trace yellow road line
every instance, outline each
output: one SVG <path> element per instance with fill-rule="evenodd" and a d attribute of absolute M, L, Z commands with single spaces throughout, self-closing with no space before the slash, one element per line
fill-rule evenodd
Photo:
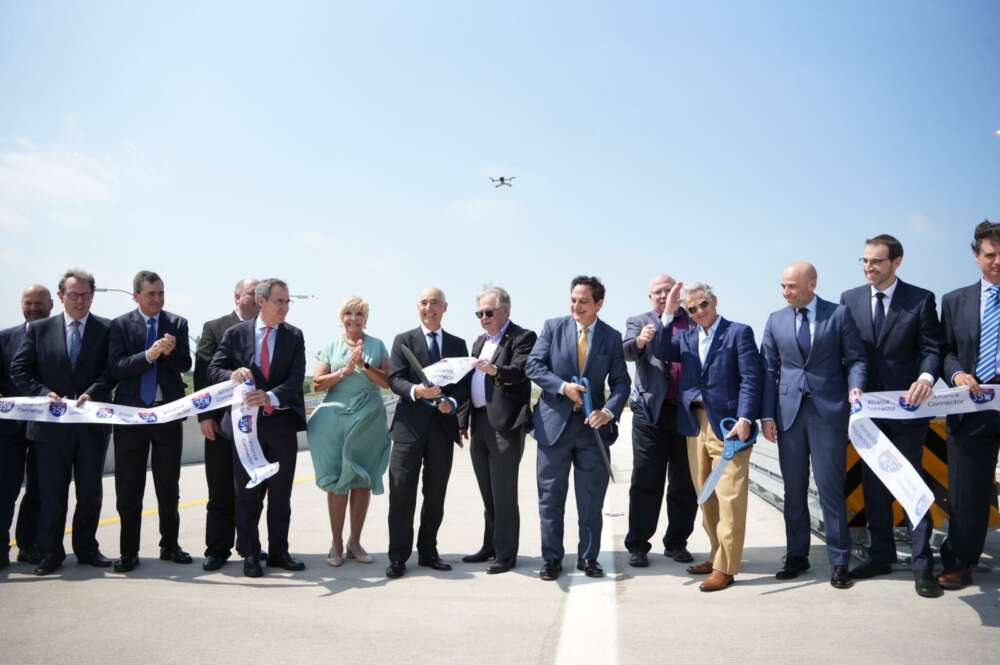
<path fill-rule="evenodd" d="M 181 510 L 197 506 L 207 505 L 209 499 L 205 498 L 201 498 L 178 503 L 178 509 Z M 105 526 L 120 523 L 120 517 L 115 516 L 99 520 L 98 526 Z M 293 485 L 308 482 L 315 480 L 315 474 L 309 474 L 311 475 L 301 476 L 293 480 Z M 158 514 L 158 508 L 150 508 L 141 513 L 142 518 Z M 72 527 L 67 527 L 63 534 L 67 535 L 72 533 Z M 16 540 L 10 539 L 9 546 L 16 546 Z"/>

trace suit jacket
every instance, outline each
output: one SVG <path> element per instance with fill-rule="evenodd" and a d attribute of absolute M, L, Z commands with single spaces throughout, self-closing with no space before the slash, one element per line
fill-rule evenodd
<path fill-rule="evenodd" d="M 542 331 L 529 357 L 526 367 L 528 377 L 543 390 L 533 414 L 535 440 L 540 445 L 555 445 L 573 413 L 573 401 L 558 392 L 563 382 L 572 382 L 572 377 L 579 374 L 577 355 L 577 326 L 572 316 L 546 320 Z M 617 421 L 628 399 L 631 383 L 625 363 L 621 333 L 599 319 L 593 326 L 584 374 L 591 384 L 591 400 L 593 409 L 598 410 L 606 407 L 614 416 L 614 421 L 601 428 L 601 434 L 606 443 L 611 444 L 617 439 Z M 605 393 L 606 383 L 611 387 L 610 397 Z"/>
<path fill-rule="evenodd" d="M 726 418 L 745 418 L 752 422 L 759 418 L 762 396 L 763 364 L 750 327 L 741 323 L 731 322 L 721 316 L 703 366 L 699 355 L 699 328 L 692 328 L 672 337 L 668 328 L 662 328 L 654 339 L 652 352 L 662 360 L 682 362 L 682 372 L 679 385 L 678 416 L 678 433 L 687 436 L 696 436 L 700 430 L 698 420 L 691 407 L 694 398 L 700 394 L 712 430 L 720 440 L 724 436 L 719 423 Z"/>
<path fill-rule="evenodd" d="M 256 317 L 228 328 L 224 334 L 222 340 L 207 369 L 208 380 L 213 384 L 231 380 L 231 371 L 243 367 L 251 369 L 257 389 L 273 392 L 282 409 L 288 409 L 296 416 L 296 431 L 306 430 L 303 385 L 305 374 L 305 352 L 304 337 L 300 329 L 285 323 L 279 324 L 274 333 L 275 337 L 274 352 L 271 359 L 269 377 L 265 379 L 257 363 L 255 343 Z M 228 407 L 220 425 L 227 437 L 232 439 L 232 426 Z"/>
<path fill-rule="evenodd" d="M 849 308 L 858 328 L 866 353 L 867 380 L 866 391 L 905 390 L 924 372 L 930 374 L 934 383 L 940 372 L 941 331 L 933 293 L 898 280 L 889 305 L 880 335 L 875 339 L 871 301 L 871 288 L 868 284 L 843 292 L 840 302 Z"/>
<path fill-rule="evenodd" d="M 864 349 L 858 330 L 848 308 L 816 297 L 815 328 L 810 352 L 807 358 L 803 358 L 797 342 L 795 312 L 790 306 L 770 314 L 765 328 L 762 349 L 765 372 L 762 411 L 762 418 L 774 419 L 779 429 L 783 431 L 789 428 L 796 418 L 804 393 L 809 392 L 818 412 L 834 426 L 846 428 L 850 405 L 848 401 L 849 389 L 863 389 L 866 383 L 866 367 Z"/>
<path fill-rule="evenodd" d="M 972 285 L 954 290 L 943 296 L 941 320 L 943 333 L 943 367 L 942 374 L 945 381 L 954 387 L 953 378 L 956 373 L 963 372 L 974 375 L 979 353 L 980 334 L 981 280 Z M 948 430 L 953 432 L 958 428 L 962 420 L 962 415 L 947 416 Z M 985 381 L 993 377 L 979 377 Z"/>
<path fill-rule="evenodd" d="M 395 442 L 412 442 L 421 439 L 433 423 L 439 424 L 450 439 L 456 443 L 461 442 L 457 413 L 465 409 L 469 395 L 471 378 L 468 374 L 456 383 L 441 388 L 442 392 L 456 401 L 459 410 L 445 415 L 420 399 L 413 401 L 410 396 L 411 388 L 421 383 L 400 348 L 404 345 L 410 349 L 424 368 L 431 364 L 426 340 L 421 327 L 396 335 L 393 342 L 389 362 L 389 382 L 391 391 L 399 396 L 390 430 L 390 438 Z M 465 341 L 442 330 L 441 357 L 465 357 L 469 355 Z"/>
<path fill-rule="evenodd" d="M 531 412 L 530 408 L 531 384 L 525 372 L 526 361 L 538 336 L 534 332 L 509 322 L 490 360 L 497 368 L 497 374 L 493 376 L 486 375 L 484 381 L 487 417 L 491 426 L 497 431 L 508 432 L 524 427 L 529 432 L 531 428 Z M 475 340 L 472 349 L 472 356 L 478 358 L 488 337 L 484 334 Z M 472 404 L 470 400 L 461 412 L 458 419 L 463 428 L 469 425 L 469 414 Z"/>
<path fill-rule="evenodd" d="M 23 396 L 22 392 L 16 387 L 10 374 L 10 366 L 14 356 L 26 332 L 25 322 L 20 324 L 0 331 L 0 396 L 9 397 Z M 0 420 L 0 437 L 24 437 L 26 421 Z"/>
<path fill-rule="evenodd" d="M 90 313 L 82 333 L 82 344 L 76 369 L 71 368 L 67 346 L 64 313 L 31 323 L 11 363 L 11 375 L 18 389 L 26 396 L 44 396 L 53 391 L 66 399 L 75 399 L 86 393 L 95 401 L 109 401 L 113 382 L 108 375 L 108 354 L 110 321 Z M 29 422 L 27 426 L 27 438 L 34 441 L 53 442 L 67 442 L 75 433 L 91 442 L 105 444 L 111 431 L 110 426 L 102 425 Z"/>
<path fill-rule="evenodd" d="M 117 383 L 114 400 L 116 404 L 140 407 L 149 406 L 141 400 L 141 376 L 152 366 L 145 357 L 147 325 L 139 310 L 135 309 L 112 320 L 109 341 L 109 373 Z M 155 361 L 157 385 L 162 393 L 163 401 L 168 402 L 183 398 L 186 392 L 186 385 L 181 374 L 190 369 L 192 363 L 189 345 L 188 324 L 185 318 L 162 310 L 157 321 L 157 339 L 168 333 L 176 337 L 176 347 L 170 355 L 161 356 Z"/>
<path fill-rule="evenodd" d="M 660 315 L 654 311 L 627 318 L 626 331 L 623 342 L 624 360 L 635 363 L 633 391 L 639 395 L 647 406 L 652 423 L 658 422 L 663 404 L 668 395 L 672 378 L 669 361 L 665 362 L 655 356 L 648 345 L 640 351 L 636 345 L 636 339 L 644 326 L 652 323 L 659 331 L 662 327 Z"/>
<path fill-rule="evenodd" d="M 200 390 L 213 384 L 208 378 L 207 371 L 213 357 L 221 342 L 226 330 L 241 321 L 234 311 L 228 314 L 205 323 L 197 345 L 193 377 L 193 386 L 195 391 Z M 225 409 L 219 409 L 198 414 L 198 421 L 213 419 L 219 422 L 225 413 Z"/>

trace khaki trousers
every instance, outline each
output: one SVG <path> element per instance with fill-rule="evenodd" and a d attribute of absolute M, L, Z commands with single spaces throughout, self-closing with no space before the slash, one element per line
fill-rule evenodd
<path fill-rule="evenodd" d="M 735 575 L 739 572 L 745 536 L 748 493 L 749 460 L 752 447 L 740 452 L 730 461 L 711 498 L 701 505 L 703 525 L 711 544 L 710 558 L 713 568 L 729 575 Z M 710 426 L 704 409 L 695 409 L 694 413 L 698 419 L 700 431 L 696 437 L 687 437 L 689 466 L 696 493 L 700 493 L 703 485 L 715 466 L 722 461 L 723 442 L 717 438 Z"/>

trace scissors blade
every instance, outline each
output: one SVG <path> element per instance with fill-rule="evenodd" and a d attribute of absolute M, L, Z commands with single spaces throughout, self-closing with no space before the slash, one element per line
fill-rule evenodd
<path fill-rule="evenodd" d="M 697 501 L 698 505 L 705 503 L 713 494 L 716 486 L 730 461 L 730 460 L 723 458 L 718 464 L 706 480 L 698 496 Z"/>

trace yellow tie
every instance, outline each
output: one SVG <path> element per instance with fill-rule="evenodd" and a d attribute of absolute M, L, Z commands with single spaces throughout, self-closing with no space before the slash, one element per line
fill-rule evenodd
<path fill-rule="evenodd" d="M 588 337 L 588 328 L 584 325 L 580 330 L 578 341 L 578 346 L 577 350 L 578 354 L 578 364 L 581 378 L 583 375 L 587 357 Z"/>

